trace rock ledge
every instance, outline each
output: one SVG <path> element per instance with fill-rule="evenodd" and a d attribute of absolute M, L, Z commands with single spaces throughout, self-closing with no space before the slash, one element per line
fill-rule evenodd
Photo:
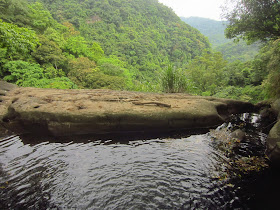
<path fill-rule="evenodd" d="M 153 132 L 151 131 L 165 132 L 197 128 L 203 128 L 214 127 L 222 123 L 231 114 L 253 111 L 254 106 L 246 102 L 208 97 L 191 96 L 184 94 L 160 94 L 105 90 L 62 90 L 48 89 L 26 88 L 16 88 L 13 86 L 4 91 L 3 88 L 5 83 L 0 80 L 0 87 L 3 93 L 0 98 L 0 122 L 1 126 L 17 134 L 30 133 L 48 134 L 56 136 L 63 136 L 87 134 L 97 134 L 125 132 Z"/>

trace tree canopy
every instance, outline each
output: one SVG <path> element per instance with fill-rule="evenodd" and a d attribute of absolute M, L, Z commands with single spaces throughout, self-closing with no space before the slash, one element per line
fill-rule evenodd
<path fill-rule="evenodd" d="M 276 0 L 231 0 L 229 4 L 230 8 L 225 9 L 224 13 L 224 17 L 230 22 L 225 32 L 228 38 L 234 38 L 238 39 L 241 38 L 249 41 L 250 42 L 254 42 L 258 40 L 265 41 L 272 40 L 276 40 L 280 35 L 280 1 Z"/>

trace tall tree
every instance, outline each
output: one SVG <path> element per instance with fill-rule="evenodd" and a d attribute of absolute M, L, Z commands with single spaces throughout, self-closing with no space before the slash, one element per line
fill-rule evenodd
<path fill-rule="evenodd" d="M 254 42 L 258 40 L 265 41 L 272 40 L 276 40 L 280 35 L 280 0 L 231 0 L 229 3 L 230 7 L 224 9 L 224 17 L 230 22 L 225 32 L 227 38 L 234 38 L 238 39 L 241 38 L 249 41 L 250 42 Z"/>

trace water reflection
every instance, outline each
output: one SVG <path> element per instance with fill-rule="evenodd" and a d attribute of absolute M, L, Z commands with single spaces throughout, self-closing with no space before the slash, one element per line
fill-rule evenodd
<path fill-rule="evenodd" d="M 96 209 L 155 209 L 204 208 L 227 207 L 232 200 L 236 200 L 233 192 L 224 184 L 213 178 L 219 163 L 219 154 L 209 146 L 209 139 L 206 135 L 195 135 L 188 138 L 174 139 L 159 139 L 130 141 L 126 144 L 121 144 L 117 142 L 96 141 L 81 143 L 53 143 L 45 142 L 35 145 L 24 144 L 18 136 L 14 136 L 1 140 L 0 145 L 1 173 L 1 208 L 33 208 L 40 209 L 57 207 L 61 208 Z"/>
<path fill-rule="evenodd" d="M 157 138 L 142 140 L 129 140 L 129 136 L 123 139 L 107 140 L 101 140 L 84 137 L 80 139 L 52 139 L 48 137 L 36 139 L 38 137 L 21 138 L 16 136 L 0 139 L 0 209 L 51 209 L 55 208 L 62 209 L 231 209 L 235 208 L 248 209 L 248 192 L 245 197 L 240 192 L 243 186 L 224 179 L 218 179 L 227 168 L 226 164 L 228 157 L 213 144 L 213 140 L 209 134 L 193 135 L 186 134 L 183 138 Z M 236 119 L 235 123 L 226 123 L 221 127 L 229 127 L 240 125 L 249 127 L 246 140 L 250 141 L 250 126 L 247 122 L 248 117 Z M 263 148 L 262 140 L 257 149 Z M 257 132 L 258 139 L 262 134 Z M 253 200 L 253 193 L 249 200 Z M 256 124 L 257 120 L 251 117 Z"/>

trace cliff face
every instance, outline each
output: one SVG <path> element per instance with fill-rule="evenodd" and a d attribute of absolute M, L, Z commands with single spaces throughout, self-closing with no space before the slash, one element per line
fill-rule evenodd
<path fill-rule="evenodd" d="M 15 88 L 14 86 L 1 95 L 0 121 L 3 127 L 18 134 L 29 133 L 35 133 L 59 136 L 90 134 L 94 134 L 136 132 L 165 132 L 189 129 L 214 127 L 220 124 L 231 114 L 252 111 L 253 105 L 245 102 L 207 97 L 190 96 L 185 94 L 159 94 L 105 90 L 67 90 L 24 88 Z"/>

